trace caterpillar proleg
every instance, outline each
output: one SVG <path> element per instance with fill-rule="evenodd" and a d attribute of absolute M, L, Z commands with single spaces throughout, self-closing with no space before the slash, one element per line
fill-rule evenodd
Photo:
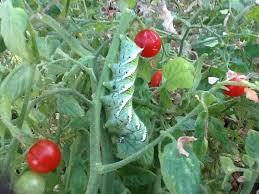
<path fill-rule="evenodd" d="M 104 86 L 110 89 L 111 93 L 108 95 L 103 97 L 102 100 L 106 107 L 108 118 L 105 126 L 109 128 L 114 128 L 118 129 L 119 138 L 117 143 L 118 153 L 119 157 L 123 158 L 138 150 L 144 143 L 147 138 L 147 129 L 136 113 L 133 108 L 132 101 L 134 90 L 134 83 L 136 78 L 139 55 L 142 49 L 137 46 L 134 42 L 125 36 L 121 36 L 121 44 L 119 58 L 119 62 L 110 66 L 112 73 L 112 80 L 104 83 Z"/>

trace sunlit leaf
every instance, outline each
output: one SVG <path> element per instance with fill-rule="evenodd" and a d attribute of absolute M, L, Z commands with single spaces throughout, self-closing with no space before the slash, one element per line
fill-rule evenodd
<path fill-rule="evenodd" d="M 191 88 L 193 84 L 194 76 L 194 68 L 192 64 L 183 58 L 179 57 L 177 57 L 177 58 L 169 60 L 163 67 L 163 74 L 166 80 L 165 85 L 165 86 L 169 91 L 173 91 L 177 89 L 178 88 Z"/>
<path fill-rule="evenodd" d="M 30 55 L 27 44 L 25 36 L 25 30 L 27 29 L 28 21 L 28 17 L 26 13 L 23 9 L 19 8 L 14 8 L 12 5 L 12 1 L 8 0 L 3 3 L 0 8 L 1 28 L 1 34 L 5 43 L 6 47 L 15 54 L 22 58 L 26 59 L 26 60 L 30 61 Z"/>

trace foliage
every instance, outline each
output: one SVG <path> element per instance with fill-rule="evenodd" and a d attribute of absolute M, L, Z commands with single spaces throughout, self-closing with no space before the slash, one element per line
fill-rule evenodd
<path fill-rule="evenodd" d="M 80 194 L 169 194 L 209 194 L 238 193 L 243 194 L 254 193 L 258 190 L 259 156 L 259 102 L 257 94 L 259 90 L 258 61 L 259 53 L 258 20 L 259 8 L 254 1 L 246 0 L 199 1 L 131 0 L 108 1 L 72 0 L 48 1 L 5 0 L 0 3 L 0 173 L 7 177 L 11 189 L 17 193 L 37 192 L 47 194 L 59 193 Z M 62 161 L 58 168 L 49 173 L 39 174 L 30 171 L 25 158 L 32 144 L 43 138 L 52 140 L 58 144 L 62 153 Z M 151 29 L 159 34 L 162 41 L 162 49 L 154 57 L 146 58 L 140 56 L 141 51 L 133 41 L 136 34 L 145 29 Z M 242 96 L 236 97 L 224 95 L 224 89 L 243 87 Z M 157 71 L 161 73 L 157 84 L 149 86 L 152 75 Z M 194 142 L 181 142 L 183 137 L 191 138 Z M 129 116 L 133 117 L 139 122 L 130 122 Z M 107 125 L 112 120 L 116 125 Z M 239 76 L 243 79 L 232 79 Z M 115 118 L 112 111 L 116 111 Z"/>

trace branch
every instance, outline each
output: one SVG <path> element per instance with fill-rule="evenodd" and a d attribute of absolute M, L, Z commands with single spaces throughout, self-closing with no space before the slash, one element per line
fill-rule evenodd
<path fill-rule="evenodd" d="M 82 57 L 87 56 L 92 56 L 93 54 L 82 46 L 79 41 L 70 35 L 56 20 L 49 16 L 44 14 L 37 14 L 37 15 L 33 17 L 39 20 L 52 28 L 64 39 L 74 52 L 78 54 L 78 55 Z"/>
<path fill-rule="evenodd" d="M 103 83 L 109 79 L 110 71 L 108 65 L 114 63 L 116 59 L 120 44 L 120 35 L 125 33 L 129 26 L 131 21 L 133 20 L 133 15 L 129 12 L 124 12 L 122 14 L 111 44 L 108 54 L 106 58 L 104 66 L 99 80 L 96 92 L 94 95 L 93 106 L 92 108 L 93 122 L 90 129 L 90 172 L 89 179 L 87 187 L 85 194 L 97 194 L 100 185 L 99 183 L 100 175 L 98 172 L 98 168 L 101 164 L 100 140 L 101 138 L 100 132 L 101 130 L 100 125 L 100 121 L 102 104 L 100 98 L 104 95 L 105 91 L 104 86 L 103 88 Z"/>
<path fill-rule="evenodd" d="M 89 105 L 91 105 L 93 104 L 92 101 L 91 101 L 75 90 L 67 88 L 56 88 L 58 89 L 48 90 L 45 92 L 40 96 L 30 102 L 29 110 L 33 108 L 36 105 L 42 101 L 57 94 L 65 94 L 72 95 L 78 98 L 83 102 Z"/>
<path fill-rule="evenodd" d="M 126 158 L 122 160 L 111 164 L 103 165 L 98 167 L 99 173 L 103 174 L 106 173 L 116 170 L 136 160 L 142 156 L 146 151 L 160 143 L 160 142 L 167 136 L 163 134 L 165 133 L 161 133 L 159 137 L 158 137 L 150 143 L 137 152 Z M 189 113 L 181 120 L 175 125 L 174 126 L 167 129 L 166 131 L 167 133 L 171 133 L 183 124 L 187 120 L 193 116 L 197 114 L 203 109 L 201 104 L 200 106 L 200 104 Z"/>

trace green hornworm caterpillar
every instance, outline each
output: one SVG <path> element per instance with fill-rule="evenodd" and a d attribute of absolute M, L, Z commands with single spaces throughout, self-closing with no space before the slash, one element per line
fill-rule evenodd
<path fill-rule="evenodd" d="M 102 99 L 104 104 L 106 105 L 107 115 L 108 113 L 108 119 L 105 125 L 108 128 L 115 128 L 119 130 L 119 139 L 118 146 L 119 152 L 126 152 L 133 152 L 137 150 L 136 145 L 138 145 L 138 147 L 143 144 L 147 137 L 147 131 L 146 127 L 135 112 L 133 108 L 132 101 L 134 90 L 134 84 L 136 77 L 139 54 L 142 50 L 133 41 L 126 37 L 122 36 L 121 39 L 121 46 L 119 58 L 119 62 L 110 66 L 112 73 L 112 80 L 104 83 L 104 86 L 111 90 L 111 94 L 103 97 Z M 128 145 L 122 145 L 126 143 Z M 135 148 L 129 148 L 129 146 Z M 131 151 L 128 149 L 132 149 Z"/>

